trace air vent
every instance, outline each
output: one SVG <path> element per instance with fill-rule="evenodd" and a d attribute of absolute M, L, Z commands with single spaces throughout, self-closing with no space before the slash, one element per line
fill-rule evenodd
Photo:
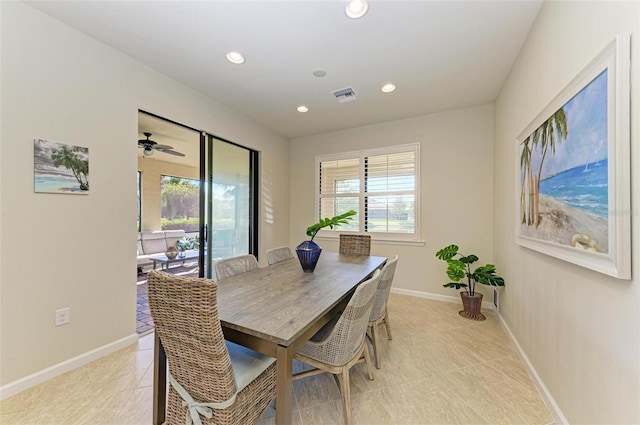
<path fill-rule="evenodd" d="M 344 103 L 352 101 L 357 100 L 357 97 L 355 93 L 351 87 L 348 87 L 332 92 L 333 96 L 337 99 L 339 103 Z"/>

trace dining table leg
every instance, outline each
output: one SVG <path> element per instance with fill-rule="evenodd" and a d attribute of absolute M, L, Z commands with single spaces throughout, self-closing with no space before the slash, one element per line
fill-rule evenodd
<path fill-rule="evenodd" d="M 278 345 L 276 351 L 276 371 L 277 375 L 276 386 L 276 425 L 290 425 L 292 421 L 292 400 L 293 396 L 292 385 L 292 372 L 293 350 L 287 347 Z"/>

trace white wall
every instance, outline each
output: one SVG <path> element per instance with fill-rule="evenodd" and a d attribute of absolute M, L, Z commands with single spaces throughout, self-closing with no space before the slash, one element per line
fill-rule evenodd
<path fill-rule="evenodd" d="M 640 281 L 640 228 L 638 204 L 640 197 L 640 172 L 638 161 L 640 150 L 639 90 L 640 44 L 638 37 L 640 18 L 640 2 L 556 2 L 545 2 L 524 46 L 496 102 L 495 125 L 495 168 L 494 241 L 496 264 L 504 271 L 508 286 L 504 289 L 501 308 L 504 319 L 560 410 L 555 420 L 577 424 L 581 423 L 604 424 L 640 423 Z M 635 278 L 631 281 L 618 280 L 515 245 L 515 197 L 516 138 L 530 122 L 617 34 L 623 32 L 632 33 L 632 156 L 632 217 L 633 271 Z"/>
<path fill-rule="evenodd" d="M 295 139 L 291 141 L 291 209 L 297 213 L 291 215 L 290 246 L 294 247 L 306 238 L 305 229 L 315 222 L 315 155 L 355 151 L 362 149 L 420 142 L 421 191 L 420 201 L 421 239 L 425 243 L 420 246 L 382 244 L 373 240 L 372 254 L 391 256 L 397 253 L 400 257 L 393 288 L 459 298 L 456 292 L 441 286 L 447 281 L 445 264 L 435 258 L 435 251 L 454 242 L 461 247 L 462 252 L 477 254 L 484 263 L 492 260 L 492 240 L 493 122 L 493 106 L 485 105 L 472 108 L 450 111 L 407 119 Z M 325 250 L 338 251 L 337 242 L 320 238 L 319 243 Z"/>
<path fill-rule="evenodd" d="M 1 203 L 0 280 L 0 383 L 3 387 L 64 361 L 123 339 L 135 337 L 136 297 L 135 236 L 138 109 L 143 109 L 261 151 L 262 185 L 268 188 L 288 188 L 289 141 L 213 101 L 44 15 L 21 2 L 0 2 L 2 61 L 1 65 L 2 117 L 0 160 Z M 90 157 L 90 194 L 86 196 L 35 194 L 33 188 L 33 138 L 89 147 Z M 289 198 L 287 189 L 270 191 L 268 198 L 262 197 L 260 231 L 261 249 L 288 243 Z M 53 327 L 54 311 L 63 307 L 71 307 L 71 324 L 59 327 Z"/>

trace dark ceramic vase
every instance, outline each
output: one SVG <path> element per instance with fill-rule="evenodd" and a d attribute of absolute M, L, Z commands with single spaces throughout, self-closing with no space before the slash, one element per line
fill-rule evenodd
<path fill-rule="evenodd" d="M 316 266 L 320 256 L 322 249 L 318 244 L 312 241 L 304 241 L 296 247 L 296 252 L 302 268 L 305 273 L 309 273 L 313 272 Z"/>

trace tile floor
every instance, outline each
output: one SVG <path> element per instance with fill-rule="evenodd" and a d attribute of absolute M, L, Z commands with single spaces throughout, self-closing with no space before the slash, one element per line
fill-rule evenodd
<path fill-rule="evenodd" d="M 552 417 L 539 396 L 513 348 L 501 328 L 493 312 L 486 311 L 487 321 L 475 322 L 458 316 L 459 305 L 391 294 L 389 308 L 394 339 L 383 343 L 382 369 L 375 371 L 375 380 L 369 382 L 362 364 L 357 365 L 351 376 L 352 402 L 354 424 L 551 424 Z M 152 422 L 153 348 L 153 332 L 141 338 L 136 344 L 4 400 L 0 401 L 0 423 L 8 425 L 92 424 L 147 425 Z M 294 425 L 340 424 L 342 420 L 340 394 L 334 380 L 327 373 L 294 381 Z M 260 420 L 261 425 L 274 424 L 274 410 L 270 407 Z"/>

